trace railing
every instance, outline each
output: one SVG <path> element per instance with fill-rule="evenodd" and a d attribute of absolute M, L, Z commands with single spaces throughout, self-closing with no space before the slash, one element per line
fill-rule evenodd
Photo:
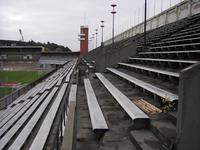
<path fill-rule="evenodd" d="M 179 20 L 196 14 L 200 13 L 200 0 L 186 0 L 170 8 L 151 18 L 147 20 L 147 31 L 157 28 L 170 23 L 175 22 Z M 143 22 L 115 36 L 115 42 L 117 42 L 131 37 L 136 35 L 137 34 L 143 33 L 144 29 L 144 24 Z M 104 45 L 108 45 L 112 43 L 112 39 L 110 39 L 106 41 L 105 40 Z"/>

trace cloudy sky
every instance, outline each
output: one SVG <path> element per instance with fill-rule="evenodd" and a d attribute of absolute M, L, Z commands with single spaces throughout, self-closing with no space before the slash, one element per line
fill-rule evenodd
<path fill-rule="evenodd" d="M 112 17 L 110 13 L 111 9 L 110 4 L 115 3 L 117 4 L 116 10 L 117 12 L 116 17 L 116 21 L 115 34 L 119 33 L 142 21 L 144 14 L 143 15 L 144 4 L 143 0 L 0 0 L 0 39 L 16 40 L 20 40 L 19 29 L 22 29 L 23 34 L 26 41 L 32 40 L 42 42 L 52 42 L 66 46 L 67 46 L 74 51 L 79 51 L 79 45 L 78 36 L 80 25 L 88 25 L 90 34 L 91 35 L 94 33 L 96 28 L 100 30 L 101 20 L 105 20 L 105 40 L 111 38 Z M 149 0 L 149 17 L 160 12 L 161 10 L 161 0 Z M 170 5 L 170 0 L 163 0 L 163 10 L 167 9 Z M 171 5 L 175 5 L 182 0 L 171 0 Z M 156 8 L 154 13 L 154 2 L 156 2 Z M 100 43 L 100 32 L 99 34 L 99 45 Z"/>

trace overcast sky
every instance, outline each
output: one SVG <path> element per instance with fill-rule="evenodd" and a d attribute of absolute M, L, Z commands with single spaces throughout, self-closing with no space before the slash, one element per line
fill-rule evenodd
<path fill-rule="evenodd" d="M 110 4 L 115 3 L 117 4 L 116 11 L 117 11 L 115 23 L 116 23 L 115 34 L 119 33 L 142 21 L 144 14 L 143 15 L 144 4 L 143 0 L 0 0 L 0 39 L 15 40 L 20 40 L 19 29 L 22 29 L 23 34 L 26 41 L 32 40 L 42 42 L 52 42 L 66 46 L 67 46 L 74 51 L 78 51 L 79 49 L 78 33 L 80 32 L 80 25 L 88 25 L 89 27 L 90 36 L 94 33 L 97 27 L 100 31 L 101 20 L 105 20 L 105 35 L 104 40 L 111 38 L 112 32 L 112 17 L 110 13 L 112 9 L 111 8 Z M 154 1 L 156 1 L 156 14 L 161 11 L 161 0 L 149 0 L 149 18 L 154 14 Z M 168 8 L 170 5 L 170 0 L 163 0 L 163 10 Z M 171 0 L 171 4 L 174 5 L 182 0 Z M 100 37 L 101 35 L 99 31 L 98 40 L 99 45 L 100 43 Z"/>

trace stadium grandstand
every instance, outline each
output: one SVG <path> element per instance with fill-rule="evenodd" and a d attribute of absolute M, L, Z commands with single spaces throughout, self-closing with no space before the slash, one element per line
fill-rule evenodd
<path fill-rule="evenodd" d="M 55 67 L 50 71 L 46 75 L 29 85 L 26 89 L 20 90 L 0 100 L 0 149 L 16 150 L 21 149 L 41 150 L 45 149 L 68 150 L 184 150 L 200 150 L 199 134 L 200 132 L 200 100 L 200 63 L 200 0 L 185 0 L 174 6 L 151 18 L 142 23 L 127 30 L 114 37 L 114 41 L 110 39 L 106 41 L 99 47 L 79 57 L 79 53 L 59 52 L 43 52 L 42 47 L 35 47 L 39 49 L 30 54 L 31 50 L 24 46 L 25 50 L 20 48 L 20 52 L 23 51 L 22 55 L 31 55 L 38 63 L 43 64 L 42 67 Z M 1 51 L 1 57 L 6 55 L 7 59 L 15 59 L 9 56 L 9 51 L 5 52 Z M 16 55 L 21 61 L 26 62 L 21 56 Z M 18 50 L 16 45 L 12 52 L 13 54 Z M 146 33 L 144 26 L 146 25 Z"/>

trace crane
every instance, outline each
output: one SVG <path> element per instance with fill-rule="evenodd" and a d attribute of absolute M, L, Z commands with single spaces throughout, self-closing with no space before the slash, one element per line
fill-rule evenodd
<path fill-rule="evenodd" d="M 24 41 L 24 37 L 23 36 L 22 31 L 23 30 L 19 29 L 19 32 L 21 36 L 21 41 Z"/>

